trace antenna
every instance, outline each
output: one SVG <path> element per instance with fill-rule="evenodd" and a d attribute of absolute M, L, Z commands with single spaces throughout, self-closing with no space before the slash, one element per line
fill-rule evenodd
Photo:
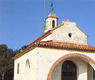
<path fill-rule="evenodd" d="M 46 0 L 44 0 L 44 31 L 45 29 L 45 23 L 47 22 L 45 22 L 46 10 Z"/>
<path fill-rule="evenodd" d="M 46 0 L 44 0 L 44 17 L 45 19 L 46 11 Z"/>

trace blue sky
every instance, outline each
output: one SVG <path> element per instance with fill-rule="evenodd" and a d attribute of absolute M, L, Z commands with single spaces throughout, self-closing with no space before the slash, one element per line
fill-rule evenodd
<path fill-rule="evenodd" d="M 46 7 L 44 10 L 44 0 L 0 0 L 0 44 L 7 44 L 9 48 L 15 49 L 19 49 L 21 46 L 26 45 L 30 43 L 38 37 L 43 34 L 44 30 L 44 18 L 47 17 L 50 12 L 50 4 L 51 0 L 46 0 Z M 72 21 L 77 23 L 77 24 L 84 32 L 88 34 L 88 44 L 95 46 L 95 0 L 52 0 L 54 3 L 54 12 L 59 18 L 59 24 L 63 21 L 68 19 Z"/>

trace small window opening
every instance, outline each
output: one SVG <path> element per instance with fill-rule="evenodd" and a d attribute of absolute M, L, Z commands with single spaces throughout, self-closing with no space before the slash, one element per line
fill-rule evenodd
<path fill-rule="evenodd" d="M 71 38 L 72 37 L 72 33 L 70 33 L 67 35 Z"/>
<path fill-rule="evenodd" d="M 17 65 L 17 74 L 19 74 L 19 62 Z"/>
<path fill-rule="evenodd" d="M 52 28 L 56 27 L 55 26 L 55 20 L 53 20 L 52 23 Z"/>
<path fill-rule="evenodd" d="M 26 61 L 26 67 L 29 68 L 30 68 L 30 62 L 28 58 Z"/>

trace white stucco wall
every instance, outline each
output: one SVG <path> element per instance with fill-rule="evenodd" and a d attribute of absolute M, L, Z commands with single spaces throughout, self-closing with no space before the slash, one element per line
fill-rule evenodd
<path fill-rule="evenodd" d="M 37 53 L 36 49 L 35 49 L 31 51 L 19 58 L 14 61 L 14 67 L 15 65 L 14 70 L 14 80 L 32 80 L 30 79 L 34 80 L 37 80 L 36 77 L 35 78 L 37 71 L 36 73 L 37 69 L 37 58 L 36 54 L 33 53 Z M 27 69 L 26 66 L 26 60 L 29 59 L 30 63 L 30 69 Z M 17 74 L 17 65 L 19 62 L 19 74 Z"/>
<path fill-rule="evenodd" d="M 52 74 L 51 79 L 52 80 L 61 80 L 61 74 L 62 62 L 58 64 L 55 68 Z"/>
<path fill-rule="evenodd" d="M 39 75 L 40 79 L 42 80 L 46 80 L 47 76 L 48 73 L 51 67 L 55 62 L 57 60 L 61 57 L 67 54 L 76 53 L 83 54 L 88 56 L 92 59 L 95 60 L 95 54 L 91 53 L 86 53 L 74 51 L 58 50 L 53 49 L 55 50 L 52 49 L 51 50 L 49 49 L 45 49 L 39 48 L 40 51 L 39 52 L 40 60 L 37 61 L 39 61 L 39 65 L 41 65 L 42 69 L 40 72 L 41 74 Z M 87 75 L 87 73 L 86 73 L 82 75 Z M 44 77 L 40 77 L 42 75 L 44 75 Z M 41 73 L 42 71 L 43 73 Z M 83 77 L 79 77 L 81 78 Z M 80 80 L 82 79 L 78 79 Z M 44 60 L 44 61 L 43 62 L 43 60 Z M 85 67 L 85 69 L 86 69 L 86 68 Z M 81 72 L 80 71 L 80 73 L 81 73 Z M 45 78 L 45 76 L 46 76 L 46 77 Z M 45 79 L 43 79 L 43 78 L 44 78 Z"/>
<path fill-rule="evenodd" d="M 67 51 L 63 50 L 65 51 L 61 50 L 57 50 L 53 49 L 55 50 L 50 49 L 52 50 L 48 49 L 44 49 L 40 48 L 39 51 L 40 49 L 39 54 L 38 58 L 39 56 L 38 60 L 39 58 L 38 62 L 39 60 L 39 65 L 41 65 L 39 72 L 40 72 L 39 78 L 40 76 L 41 80 L 45 80 L 46 80 L 48 72 L 53 64 L 55 64 L 53 63 L 61 57 L 67 54 L 75 53 L 79 53 L 79 52 L 71 51 Z M 91 57 L 94 55 L 95 57 L 95 54 L 89 53 L 82 53 L 80 52 L 80 54 L 82 54 L 86 55 L 94 59 L 95 59 L 94 57 Z M 45 75 L 44 76 L 42 79 L 41 75 Z M 44 61 L 43 62 L 43 60 L 44 60 Z M 42 68 L 42 69 L 41 70 L 41 68 Z M 44 73 L 41 73 L 42 72 Z M 46 77 L 45 78 L 45 76 L 46 76 Z M 44 78 L 45 79 L 43 79 L 43 78 Z"/>
<path fill-rule="evenodd" d="M 88 66 L 88 80 L 94 80 L 93 73 L 93 69 L 89 64 Z"/>
<path fill-rule="evenodd" d="M 47 41 L 52 40 L 52 36 L 50 35 L 45 38 L 40 41 Z"/>
<path fill-rule="evenodd" d="M 77 68 L 77 77 L 78 79 L 76 80 L 87 80 L 87 63 L 82 60 L 79 58 L 69 58 L 59 63 L 55 68 L 52 74 L 51 80 L 61 80 L 61 74 L 62 64 L 64 64 L 64 61 L 69 60 L 75 63 L 75 64 Z"/>
<path fill-rule="evenodd" d="M 86 45 L 87 43 L 87 36 L 81 31 L 77 28 L 75 23 L 71 22 L 64 22 L 64 25 L 61 27 L 53 31 L 52 35 L 52 39 L 55 41 L 60 41 L 58 42 L 62 41 L 60 42 L 66 42 L 78 44 Z M 72 35 L 70 38 L 68 35 L 70 32 Z"/>
<path fill-rule="evenodd" d="M 67 21 L 64 21 L 66 22 L 62 22 L 65 24 L 60 27 L 54 30 L 50 36 L 48 36 L 41 41 L 43 41 L 54 40 L 52 41 L 65 42 L 72 43 L 84 45 L 87 45 L 87 35 L 84 34 L 86 33 L 83 33 L 77 26 L 76 28 L 76 23 Z M 70 32 L 72 35 L 70 38 L 68 35 Z M 49 28 L 50 30 L 53 28 Z M 49 26 L 49 25 L 48 24 L 48 26 Z"/>
<path fill-rule="evenodd" d="M 46 21 L 46 25 L 45 32 L 46 32 L 52 29 L 52 22 L 54 19 L 55 23 L 55 27 L 57 27 L 58 23 L 58 22 L 57 18 L 47 18 Z"/>
<path fill-rule="evenodd" d="M 77 66 L 77 76 L 78 80 L 87 80 L 87 62 L 84 61 L 80 58 L 71 58 L 70 60 L 74 62 Z"/>
<path fill-rule="evenodd" d="M 60 49 L 56 49 L 42 48 L 36 48 L 34 49 L 21 57 L 15 60 L 15 64 L 14 75 L 14 80 L 28 80 L 26 79 L 31 80 L 31 79 L 34 80 L 47 80 L 47 77 L 50 70 L 53 64 L 60 58 L 68 54 L 76 53 L 81 54 L 88 56 L 95 61 L 95 53 L 77 52 L 79 51 L 69 51 Z M 81 61 L 78 61 L 80 66 L 80 70 L 82 70 L 78 73 L 80 74 L 82 74 L 78 76 L 78 80 L 87 80 L 87 69 L 84 63 L 82 65 Z M 30 70 L 28 71 L 25 70 L 25 62 L 28 58 L 30 61 Z M 20 63 L 20 72 L 18 75 L 17 72 L 17 63 Z M 95 69 L 95 65 L 94 65 L 90 63 L 92 67 L 94 67 Z"/>

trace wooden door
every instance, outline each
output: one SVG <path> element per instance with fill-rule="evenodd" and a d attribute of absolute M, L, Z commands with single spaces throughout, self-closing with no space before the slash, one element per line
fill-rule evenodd
<path fill-rule="evenodd" d="M 77 80 L 77 69 L 75 64 L 71 61 L 68 60 L 66 61 L 62 64 L 62 76 L 61 74 L 62 80 Z"/>

